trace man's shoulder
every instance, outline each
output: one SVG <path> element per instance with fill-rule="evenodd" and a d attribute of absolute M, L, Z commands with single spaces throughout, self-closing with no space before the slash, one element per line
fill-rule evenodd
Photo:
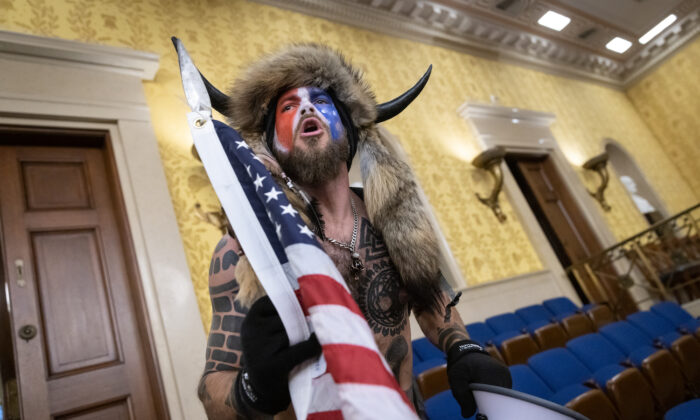
<path fill-rule="evenodd" d="M 242 252 L 242 249 L 237 239 L 228 234 L 224 234 L 215 247 L 210 263 L 209 272 L 209 283 L 210 287 L 215 287 L 230 282 L 233 278 L 233 272 Z"/>

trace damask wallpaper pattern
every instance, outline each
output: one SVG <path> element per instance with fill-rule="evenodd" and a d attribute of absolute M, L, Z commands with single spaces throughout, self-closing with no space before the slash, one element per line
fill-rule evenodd
<path fill-rule="evenodd" d="M 476 191 L 483 193 L 492 185 L 487 175 L 473 169 L 469 163 L 479 150 L 470 126 L 455 111 L 466 100 L 488 103 L 490 95 L 497 95 L 503 105 L 550 112 L 558 117 L 552 128 L 557 141 L 585 184 L 593 187 L 596 178 L 578 168 L 586 159 L 603 151 L 603 138 L 614 138 L 632 154 L 672 212 L 679 211 L 697 201 L 692 191 L 626 94 L 615 90 L 358 29 L 240 0 L 0 0 L 0 27 L 7 30 L 156 52 L 162 59 L 155 81 L 143 83 L 147 99 L 205 328 L 211 319 L 207 282 L 209 258 L 220 232 L 196 218 L 193 208 L 197 201 L 207 210 L 217 208 L 217 201 L 200 164 L 190 154 L 191 140 L 185 118 L 187 108 L 181 88 L 176 57 L 170 42 L 171 34 L 181 37 L 201 71 L 214 83 L 224 89 L 242 68 L 259 56 L 293 42 L 322 42 L 340 49 L 364 71 L 380 100 L 391 98 L 415 82 L 429 64 L 435 65 L 431 81 L 420 98 L 399 117 L 385 124 L 401 140 L 468 285 L 475 285 L 542 269 L 542 265 L 507 198 L 500 198 L 509 222 L 502 224 L 473 196 Z M 604 217 L 619 240 L 642 229 L 646 224 L 616 180 L 612 181 L 607 196 L 613 210 Z"/>
<path fill-rule="evenodd" d="M 697 201 L 700 197 L 700 37 L 696 37 L 694 41 L 659 66 L 656 70 L 629 89 L 627 94 L 665 150 L 694 192 Z"/>

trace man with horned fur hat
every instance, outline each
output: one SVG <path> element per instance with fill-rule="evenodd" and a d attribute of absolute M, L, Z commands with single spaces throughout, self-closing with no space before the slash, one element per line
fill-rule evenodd
<path fill-rule="evenodd" d="M 509 369 L 490 357 L 476 342 L 470 341 L 458 312 L 447 310 L 449 289 L 438 270 L 438 245 L 409 167 L 391 154 L 390 138 L 377 123 L 395 116 L 417 96 L 427 80 L 430 69 L 417 85 L 394 101 L 378 105 L 360 71 L 350 65 L 338 52 L 319 45 L 305 43 L 268 56 L 251 66 L 235 84 L 228 97 L 206 82 L 214 107 L 223 113 L 285 188 L 285 194 L 322 241 L 322 245 L 343 276 L 375 336 L 375 341 L 409 400 L 415 401 L 412 386 L 412 357 L 409 316 L 412 309 L 426 337 L 448 356 L 448 377 L 453 394 L 461 406 L 464 417 L 472 416 L 476 405 L 467 384 L 477 382 L 510 387 Z M 289 407 L 288 374 L 295 365 L 322 352 L 315 335 L 305 342 L 290 346 L 276 310 L 261 288 L 235 237 L 226 234 L 216 247 L 210 271 L 210 293 L 214 310 L 207 351 L 207 365 L 199 387 L 199 395 L 210 419 L 267 417 L 283 411 Z M 350 189 L 348 171 L 355 152 L 359 151 L 364 190 Z"/>

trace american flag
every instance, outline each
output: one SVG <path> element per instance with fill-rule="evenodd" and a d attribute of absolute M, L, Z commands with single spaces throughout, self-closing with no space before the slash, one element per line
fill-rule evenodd
<path fill-rule="evenodd" d="M 292 206 L 265 166 L 236 131 L 223 123 L 207 119 L 205 125 L 193 123 L 200 118 L 195 112 L 189 114 L 190 124 L 197 149 L 219 198 L 255 272 L 280 314 L 292 344 L 307 338 L 310 331 L 315 331 L 324 353 L 320 361 L 303 366 L 291 375 L 290 390 L 297 418 L 318 419 L 418 419 L 414 410 L 379 351 L 365 319 L 338 270 L 320 245 L 319 240 Z M 294 318 L 309 325 L 295 325 Z M 220 157 L 223 150 L 226 162 Z M 304 382 L 304 375 L 312 380 Z"/>

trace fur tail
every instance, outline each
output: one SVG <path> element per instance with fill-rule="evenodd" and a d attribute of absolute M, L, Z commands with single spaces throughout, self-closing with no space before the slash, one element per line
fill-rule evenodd
<path fill-rule="evenodd" d="M 359 149 L 366 207 L 371 222 L 381 234 L 391 257 L 413 302 L 416 311 L 428 310 L 435 311 L 441 310 L 439 279 L 439 250 L 435 233 L 427 216 L 427 210 L 418 193 L 418 188 L 411 170 L 407 164 L 393 155 L 391 151 L 394 147 L 388 134 L 381 127 L 368 131 L 368 137 L 360 140 Z"/>

